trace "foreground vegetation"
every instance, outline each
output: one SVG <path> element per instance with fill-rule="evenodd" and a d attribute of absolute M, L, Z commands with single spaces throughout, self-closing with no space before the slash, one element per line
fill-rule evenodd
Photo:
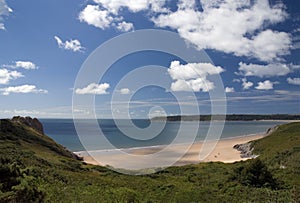
<path fill-rule="evenodd" d="M 179 167 L 171 167 L 151 175 L 133 176 L 120 174 L 103 167 L 87 165 L 81 162 L 63 147 L 57 144 L 52 140 L 31 128 L 20 123 L 9 120 L 0 120 L 0 202 L 300 202 L 300 123 L 294 123 L 282 125 L 268 137 L 252 143 L 255 154 L 260 154 L 259 158 L 233 164 L 215 163 L 204 163 Z"/>

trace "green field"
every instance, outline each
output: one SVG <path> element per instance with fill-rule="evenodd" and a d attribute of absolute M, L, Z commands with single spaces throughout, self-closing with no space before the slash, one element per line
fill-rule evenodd
<path fill-rule="evenodd" d="M 269 136 L 252 143 L 254 153 L 261 156 L 255 159 L 231 164 L 217 163 L 203 163 L 178 167 L 171 167 L 151 175 L 133 176 L 120 174 L 103 167 L 84 164 L 64 148 L 46 136 L 25 125 L 9 120 L 0 120 L 0 202 L 181 202 L 300 202 L 300 123 L 293 123 L 282 125 Z"/>

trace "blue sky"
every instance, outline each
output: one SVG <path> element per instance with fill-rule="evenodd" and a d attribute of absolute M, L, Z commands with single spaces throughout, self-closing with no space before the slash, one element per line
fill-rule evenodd
<path fill-rule="evenodd" d="M 87 1 L 29 0 L 25 1 L 9 0 L 0 0 L 0 117 L 10 117 L 14 115 L 26 115 L 43 118 L 72 118 L 72 94 L 84 96 L 92 94 L 96 95 L 96 113 L 99 118 L 109 118 L 113 110 L 120 119 L 128 114 L 137 118 L 166 114 L 171 115 L 181 113 L 172 92 L 180 93 L 191 92 L 198 98 L 198 106 L 191 105 L 191 109 L 198 108 L 204 115 L 211 112 L 209 92 L 217 87 L 208 77 L 217 73 L 222 79 L 227 99 L 227 113 L 249 113 L 270 114 L 279 113 L 300 114 L 300 4 L 297 0 L 270 1 L 264 0 L 258 1 L 204 0 L 200 1 L 186 0 L 173 1 L 169 0 L 101 0 Z M 190 46 L 207 53 L 213 64 L 195 63 L 186 63 L 179 58 L 169 54 L 153 51 L 131 54 L 114 63 L 105 76 L 97 83 L 74 89 L 75 80 L 82 65 L 89 55 L 99 46 L 108 40 L 125 33 L 135 32 L 142 29 L 162 29 L 176 32 Z M 159 65 L 164 67 L 171 81 L 167 89 L 151 86 L 136 92 L 132 91 L 129 86 L 121 89 L 115 89 L 116 84 L 129 72 L 144 65 Z M 112 93 L 131 96 L 130 110 L 126 109 L 126 105 L 120 101 L 115 110 L 110 108 Z M 83 117 L 91 117 L 90 112 L 83 109 L 73 109 L 73 113 L 79 114 Z M 201 74 L 191 74 L 194 69 Z M 189 105 L 187 96 L 185 105 Z"/>

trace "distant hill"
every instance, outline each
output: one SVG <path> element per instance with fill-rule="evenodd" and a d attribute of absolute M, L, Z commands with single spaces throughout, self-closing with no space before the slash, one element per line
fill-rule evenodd
<path fill-rule="evenodd" d="M 251 143 L 255 153 L 260 157 L 255 159 L 232 164 L 216 163 L 203 163 L 178 167 L 170 167 L 164 170 L 148 175 L 134 176 L 119 174 L 104 167 L 88 165 L 81 162 L 69 151 L 42 133 L 37 121 L 30 119 L 19 118 L 11 120 L 0 120 L 0 203 L 13 202 L 115 202 L 300 202 L 300 123 L 294 123 L 282 125 L 270 135 L 260 140 Z"/>
<path fill-rule="evenodd" d="M 169 116 L 155 117 L 150 120 L 157 120 L 178 121 L 204 121 L 217 120 L 238 121 L 245 121 L 266 120 L 300 120 L 300 115 L 280 114 L 265 115 L 253 114 L 231 114 L 227 115 L 181 115 Z"/>

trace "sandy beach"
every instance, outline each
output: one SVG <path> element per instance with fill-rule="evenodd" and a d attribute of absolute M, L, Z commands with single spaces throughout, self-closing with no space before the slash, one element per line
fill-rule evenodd
<path fill-rule="evenodd" d="M 194 164 L 202 162 L 219 162 L 230 163 L 248 159 L 246 158 L 241 158 L 240 152 L 233 148 L 234 145 L 247 143 L 247 142 L 263 138 L 267 134 L 261 134 L 257 135 L 252 135 L 223 139 L 218 141 L 196 142 L 186 151 L 187 147 L 187 144 L 179 144 L 170 146 L 166 149 L 162 146 L 152 147 L 148 147 L 132 149 L 127 149 L 122 151 L 123 154 L 120 154 L 118 150 L 97 151 L 85 152 L 76 152 L 76 154 L 82 157 L 86 163 L 97 165 L 108 165 L 112 166 L 116 168 L 132 168 L 132 165 L 137 164 L 140 166 L 137 169 L 144 167 L 146 168 L 152 165 L 148 165 L 149 160 L 147 160 L 148 156 L 156 154 L 162 150 L 166 150 L 164 156 L 159 157 L 159 161 L 160 165 L 168 164 L 170 160 L 175 160 L 173 166 L 174 165 L 178 166 L 190 164 Z M 186 154 L 178 160 L 174 158 L 179 154 Z M 130 155 L 134 158 L 128 160 L 128 155 Z M 199 154 L 201 151 L 201 157 Z M 142 161 L 145 164 L 141 164 Z"/>

